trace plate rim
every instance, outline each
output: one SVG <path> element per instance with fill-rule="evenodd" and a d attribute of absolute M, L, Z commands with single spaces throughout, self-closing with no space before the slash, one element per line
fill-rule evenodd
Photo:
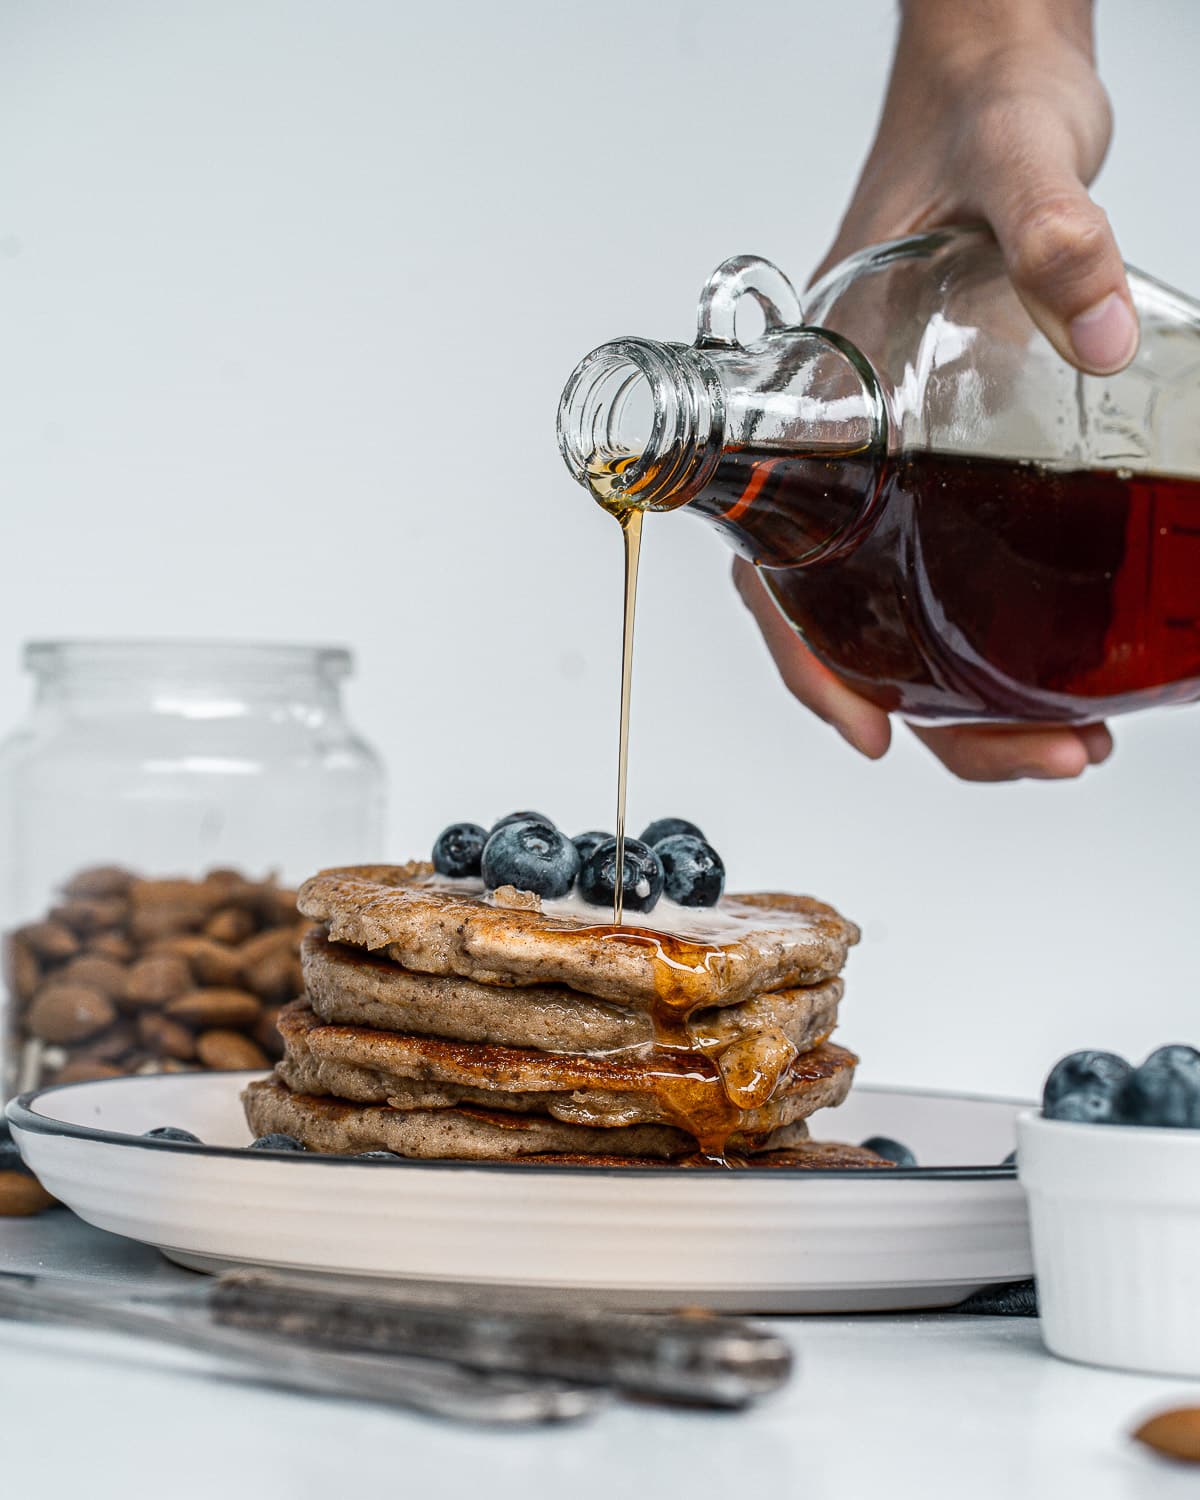
<path fill-rule="evenodd" d="M 10 1124 L 31 1135 L 58 1137 L 127 1148 L 184 1153 L 192 1156 L 247 1161 L 291 1162 L 307 1164 L 344 1165 L 350 1161 L 361 1167 L 385 1170 L 456 1170 L 584 1177 L 652 1177 L 694 1180 L 694 1174 L 669 1163 L 654 1162 L 616 1167 L 493 1160 L 397 1157 L 394 1161 L 366 1160 L 355 1154 L 305 1152 L 249 1152 L 248 1148 L 156 1139 L 57 1120 L 33 1110 L 36 1102 L 64 1089 L 98 1089 L 135 1080 L 125 1077 L 55 1084 L 23 1093 L 6 1105 L 5 1114 Z M 846 1179 L 880 1181 L 1017 1181 L 1017 1165 L 1002 1162 L 993 1164 L 891 1168 L 885 1172 L 846 1167 L 768 1168 L 740 1167 L 734 1170 L 705 1172 L 704 1181 L 745 1182 Z M 861 1084 L 858 1091 L 906 1094 L 927 1098 L 1028 1107 L 1033 1101 L 1002 1096 L 919 1088 L 905 1085 Z M 262 1069 L 246 1070 L 206 1070 L 202 1077 L 252 1080 L 268 1076 Z M 168 1076 L 186 1086 L 185 1075 L 150 1075 L 146 1079 Z"/>

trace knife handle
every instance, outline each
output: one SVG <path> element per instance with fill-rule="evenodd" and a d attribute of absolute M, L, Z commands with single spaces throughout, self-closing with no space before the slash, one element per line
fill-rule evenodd
<path fill-rule="evenodd" d="M 709 1405 L 738 1407 L 783 1385 L 792 1373 L 793 1353 L 784 1339 L 740 1319 L 689 1313 L 639 1314 L 599 1311 L 494 1311 L 474 1296 L 448 1306 L 263 1274 L 233 1273 L 220 1279 L 209 1294 L 212 1317 L 224 1326 L 270 1334 L 328 1348 L 440 1359 L 478 1370 L 546 1377 L 616 1388 L 627 1393 Z"/>

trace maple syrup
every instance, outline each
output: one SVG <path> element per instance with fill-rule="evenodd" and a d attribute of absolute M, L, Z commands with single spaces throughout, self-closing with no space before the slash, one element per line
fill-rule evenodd
<path fill-rule="evenodd" d="M 1200 699 L 1200 479 L 1109 469 L 1063 469 L 1003 459 L 914 451 L 891 460 L 868 486 L 852 455 L 834 458 L 734 448 L 723 452 L 709 481 L 683 508 L 712 522 L 739 552 L 756 564 L 780 608 L 818 657 L 857 692 L 890 711 L 933 723 L 976 719 L 1084 723 L 1137 708 Z"/>
<path fill-rule="evenodd" d="M 830 488 L 802 462 L 788 468 L 748 453 L 729 454 L 698 503 L 757 552 L 770 592 L 813 650 L 857 691 L 886 708 L 922 720 L 977 718 L 1085 722 L 1142 706 L 1200 698 L 1200 480 L 1117 470 L 1064 470 L 997 459 L 914 452 L 888 466 L 877 502 L 878 523 L 843 558 L 811 568 L 788 567 L 800 516 L 828 514 Z"/>
<path fill-rule="evenodd" d="M 624 549 L 624 574 L 618 770 L 616 809 L 616 854 L 613 922 L 619 926 L 623 921 L 624 852 L 633 647 L 643 514 L 640 510 L 629 506 L 615 513 L 622 530 Z"/>

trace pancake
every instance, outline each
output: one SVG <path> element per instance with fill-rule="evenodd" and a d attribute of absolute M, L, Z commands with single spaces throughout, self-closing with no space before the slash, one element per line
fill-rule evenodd
<path fill-rule="evenodd" d="M 893 1168 L 895 1164 L 864 1147 L 838 1142 L 806 1140 L 785 1148 L 770 1147 L 726 1162 L 695 1155 L 678 1159 L 672 1164 L 682 1168 L 721 1169 L 724 1165 L 736 1169 L 767 1168 L 814 1170 L 836 1170 L 870 1168 Z M 614 1167 L 647 1166 L 645 1158 L 612 1155 L 548 1154 L 514 1159 L 526 1165 L 560 1165 Z"/>
<path fill-rule="evenodd" d="M 842 1101 L 848 1092 L 857 1058 L 845 1049 L 827 1042 L 791 1060 L 773 1092 L 759 1103 L 731 1099 L 719 1069 L 704 1056 L 670 1051 L 600 1056 L 547 1053 L 322 1023 L 310 1008 L 298 1002 L 284 1010 L 277 1022 L 286 1048 L 276 1074 L 295 1091 L 411 1110 L 471 1103 L 516 1112 L 546 1114 L 557 1120 L 583 1126 L 609 1128 L 651 1123 L 674 1125 L 691 1133 L 707 1152 L 718 1152 L 733 1136 L 760 1136 Z"/>
<path fill-rule="evenodd" d="M 302 957 L 305 985 L 312 1009 L 326 1022 L 553 1052 L 596 1053 L 649 1050 L 655 1044 L 655 1025 L 646 1011 L 620 1006 L 555 985 L 503 988 L 453 976 L 420 975 L 349 946 L 330 942 L 316 929 L 303 940 Z M 773 1092 L 783 1071 L 795 1055 L 813 1049 L 834 1030 L 843 984 L 838 978 L 810 987 L 781 990 L 731 1006 L 698 1011 L 684 1022 L 691 1044 L 716 1061 L 736 1094 L 753 1091 L 747 1102 L 761 1102 Z"/>
<path fill-rule="evenodd" d="M 328 926 L 330 938 L 385 956 L 412 972 L 472 979 L 488 985 L 517 987 L 549 983 L 651 1013 L 660 1027 L 702 1008 L 737 1004 L 769 991 L 813 985 L 837 976 L 859 930 L 827 905 L 811 897 L 769 893 L 724 897 L 716 908 L 693 912 L 678 908 L 670 913 L 672 932 L 655 927 L 666 920 L 661 907 L 644 918 L 644 925 L 615 926 L 600 919 L 605 913 L 573 902 L 549 903 L 549 910 L 499 905 L 486 901 L 478 882 L 452 881 L 434 876 L 429 865 L 417 862 L 402 866 L 361 866 L 327 870 L 303 883 L 296 903 L 303 914 Z"/>
<path fill-rule="evenodd" d="M 276 1079 L 251 1082 L 242 1095 L 248 1123 L 256 1135 L 280 1132 L 294 1136 L 316 1153 L 350 1154 L 382 1149 L 421 1159 L 514 1160 L 530 1157 L 567 1161 L 624 1158 L 628 1161 L 671 1161 L 696 1155 L 696 1142 L 688 1133 L 666 1125 L 648 1124 L 609 1129 L 576 1125 L 541 1116 L 466 1106 L 438 1109 L 399 1110 L 385 1105 L 354 1104 L 327 1097 L 294 1093 Z M 807 1129 L 802 1121 L 754 1139 L 740 1137 L 730 1149 L 795 1151 L 806 1143 Z"/>

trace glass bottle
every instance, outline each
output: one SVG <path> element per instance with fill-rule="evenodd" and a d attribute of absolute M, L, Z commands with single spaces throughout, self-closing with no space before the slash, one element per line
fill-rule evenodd
<path fill-rule="evenodd" d="M 1128 369 L 1107 378 L 1083 375 L 1065 362 L 1032 323 L 1007 279 L 998 247 L 985 229 L 960 228 L 919 235 L 869 249 L 837 266 L 801 302 L 780 270 L 753 256 L 724 262 L 702 291 L 694 346 L 627 337 L 601 346 L 580 363 L 565 388 L 559 410 L 559 441 L 568 469 L 609 509 L 681 510 L 704 518 L 757 567 L 781 610 L 818 657 L 859 693 L 914 720 L 1087 722 L 1145 706 L 1200 698 L 1200 305 L 1131 268 L 1128 277 L 1141 324 L 1141 347 Z M 744 298 L 757 302 L 766 323 L 761 335 L 742 343 L 735 324 Z"/>
<path fill-rule="evenodd" d="M 5 1094 L 50 1082 L 174 1068 L 259 1065 L 277 1050 L 273 1011 L 299 992 L 299 923 L 290 886 L 322 866 L 376 860 L 383 843 L 384 775 L 378 756 L 354 732 L 344 716 L 340 686 L 352 667 L 347 650 L 292 645 L 41 642 L 24 650 L 35 688 L 31 715 L 0 747 L 0 826 L 3 830 L 2 898 L 9 1002 L 0 1050 Z"/>

